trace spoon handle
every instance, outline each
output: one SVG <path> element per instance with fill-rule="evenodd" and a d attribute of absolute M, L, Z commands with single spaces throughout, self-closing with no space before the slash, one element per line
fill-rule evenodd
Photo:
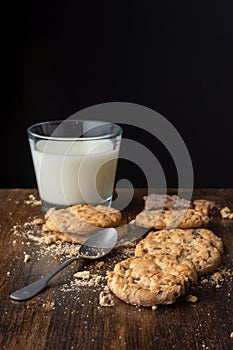
<path fill-rule="evenodd" d="M 55 276 L 55 275 L 74 261 L 78 259 L 78 257 L 72 257 L 64 262 L 44 277 L 16 291 L 11 293 L 10 296 L 11 299 L 17 301 L 23 301 L 27 300 L 31 298 L 43 290 L 47 285 L 50 279 Z"/>

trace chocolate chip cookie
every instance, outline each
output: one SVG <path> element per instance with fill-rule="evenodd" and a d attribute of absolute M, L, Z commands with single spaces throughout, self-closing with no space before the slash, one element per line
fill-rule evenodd
<path fill-rule="evenodd" d="M 146 256 L 129 258 L 116 264 L 114 270 L 114 271 L 108 273 L 108 279 L 107 281 L 109 289 L 119 298 L 125 302 L 133 305 L 152 306 L 163 304 L 170 304 L 175 302 L 178 297 L 184 294 L 187 289 L 191 284 L 196 282 L 196 274 L 190 262 L 179 262 L 177 258 L 172 256 L 162 255 L 162 254 L 158 257 L 147 254 Z"/>
<path fill-rule="evenodd" d="M 202 275 L 213 271 L 219 264 L 221 260 L 221 255 L 223 252 L 223 244 L 221 238 L 217 237 L 212 231 L 203 228 L 191 229 L 179 229 L 175 229 L 167 230 L 163 230 L 155 232 L 151 231 L 147 236 L 136 245 L 135 252 L 135 256 L 146 256 L 147 254 L 157 256 L 165 254 L 177 257 L 182 261 L 182 259 L 189 260 L 194 264 L 197 274 Z"/>
<path fill-rule="evenodd" d="M 173 228 L 179 227 L 180 228 L 192 228 L 204 226 L 208 223 L 209 219 L 208 216 L 204 215 L 202 212 L 196 211 L 193 209 L 188 209 L 186 210 L 144 210 L 137 215 L 135 221 L 137 225 L 142 226 L 148 228 L 152 227 L 156 229 Z"/>
<path fill-rule="evenodd" d="M 61 240 L 66 241 L 73 243 L 81 243 L 92 234 L 97 231 L 101 228 L 114 227 L 118 226 L 121 222 L 121 212 L 113 208 L 109 208 L 101 205 L 94 207 L 87 205 L 80 204 L 60 210 L 50 209 L 46 215 L 46 221 L 43 227 L 43 231 L 53 231 Z"/>

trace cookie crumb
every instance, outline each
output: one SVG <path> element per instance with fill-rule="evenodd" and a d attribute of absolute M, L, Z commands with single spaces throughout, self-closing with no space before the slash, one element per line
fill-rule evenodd
<path fill-rule="evenodd" d="M 49 245 L 56 242 L 58 239 L 59 238 L 55 235 L 47 235 L 49 236 L 42 237 L 41 240 L 43 242 L 47 245 Z"/>
<path fill-rule="evenodd" d="M 32 224 L 36 225 L 40 225 L 44 224 L 44 220 L 41 218 L 35 218 L 32 222 Z"/>
<path fill-rule="evenodd" d="M 130 241 L 127 241 L 123 243 L 123 246 L 126 248 L 134 248 L 135 247 L 135 243 Z"/>
<path fill-rule="evenodd" d="M 158 309 L 158 307 L 159 306 L 155 305 L 151 307 L 153 308 L 152 309 L 153 311 Z"/>
<path fill-rule="evenodd" d="M 102 280 L 102 278 L 99 274 L 95 279 L 95 284 L 100 284 Z"/>
<path fill-rule="evenodd" d="M 81 271 L 74 274 L 75 279 L 76 278 L 84 280 L 89 280 L 90 278 L 90 271 Z"/>
<path fill-rule="evenodd" d="M 233 212 L 227 207 L 225 207 L 221 209 L 220 212 L 222 218 L 227 219 L 233 219 Z"/>
<path fill-rule="evenodd" d="M 221 279 L 222 277 L 222 276 L 219 272 L 215 272 L 212 277 L 213 279 L 217 281 Z"/>
<path fill-rule="evenodd" d="M 104 290 L 100 292 L 99 297 L 99 302 L 100 306 L 107 307 L 112 307 L 114 306 L 114 302 L 111 294 L 109 289 L 107 288 L 104 289 Z"/>
<path fill-rule="evenodd" d="M 207 278 L 205 278 L 201 280 L 201 284 L 208 284 L 209 282 Z"/>
<path fill-rule="evenodd" d="M 35 196 L 32 194 L 31 193 L 28 197 L 28 199 L 24 201 L 24 205 L 25 204 L 33 206 L 38 206 L 42 204 L 41 201 L 42 200 L 37 200 Z"/>
<path fill-rule="evenodd" d="M 29 254 L 25 254 L 24 259 L 25 264 L 26 263 L 30 261 L 30 257 L 31 258 Z"/>
<path fill-rule="evenodd" d="M 189 295 L 186 297 L 186 301 L 189 302 L 193 303 L 197 302 L 198 299 L 197 296 L 193 295 Z"/>
<path fill-rule="evenodd" d="M 103 267 L 104 263 L 104 261 L 101 261 L 96 263 L 96 268 L 98 269 L 102 267 Z"/>

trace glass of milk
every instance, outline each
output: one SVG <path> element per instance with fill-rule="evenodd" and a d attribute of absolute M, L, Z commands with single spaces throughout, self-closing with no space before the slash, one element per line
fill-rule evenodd
<path fill-rule="evenodd" d="M 52 207 L 57 209 L 66 207 L 71 205 L 84 203 L 92 205 L 96 205 L 100 204 L 110 206 L 111 204 L 117 163 L 121 140 L 122 132 L 121 127 L 110 122 L 83 120 L 72 120 L 68 119 L 61 121 L 53 121 L 43 122 L 30 126 L 27 131 L 36 177 L 39 192 L 42 203 L 42 206 L 45 211 Z"/>

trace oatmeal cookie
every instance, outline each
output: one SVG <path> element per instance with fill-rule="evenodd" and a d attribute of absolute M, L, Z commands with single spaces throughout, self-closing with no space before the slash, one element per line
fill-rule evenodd
<path fill-rule="evenodd" d="M 164 254 L 177 257 L 181 262 L 182 259 L 189 260 L 193 263 L 196 271 L 199 276 L 213 271 L 219 264 L 221 260 L 221 255 L 223 252 L 223 244 L 221 238 L 217 237 L 212 231 L 201 228 L 197 229 L 179 229 L 163 230 L 155 232 L 151 231 L 147 236 L 136 245 L 135 252 L 135 256 L 145 256 L 148 254 L 157 256 Z"/>
<path fill-rule="evenodd" d="M 104 213 L 105 215 L 111 219 L 112 223 L 111 227 L 115 227 L 119 225 L 123 221 L 122 215 L 120 211 L 116 209 L 111 207 L 107 207 L 103 205 L 98 205 L 94 208 L 99 211 Z"/>
<path fill-rule="evenodd" d="M 136 216 L 136 225 L 142 226 L 148 228 L 152 227 L 156 229 L 173 228 L 179 227 L 180 228 L 192 228 L 199 227 L 203 226 L 207 224 L 209 220 L 208 216 L 205 215 L 201 212 L 196 211 L 193 209 L 189 209 L 187 210 L 144 210 Z"/>
<path fill-rule="evenodd" d="M 108 273 L 108 279 L 107 281 L 109 289 L 119 298 L 127 303 L 135 305 L 149 306 L 153 306 L 161 304 L 169 304 L 174 303 L 179 296 L 184 294 L 189 286 L 196 281 L 196 272 L 186 264 L 179 263 L 175 257 L 169 257 L 161 254 L 159 258 L 149 255 L 141 257 L 132 257 L 120 262 L 115 265 L 114 271 Z"/>
<path fill-rule="evenodd" d="M 56 234 L 57 237 L 63 241 L 74 243 L 82 243 L 86 239 L 92 234 L 98 230 L 98 228 L 94 226 L 90 225 L 84 221 L 80 220 L 68 207 L 67 209 L 63 209 L 57 210 L 52 209 L 46 214 L 47 218 L 46 222 L 43 226 L 43 231 L 51 231 Z"/>
<path fill-rule="evenodd" d="M 121 220 L 121 212 L 113 208 L 109 208 L 102 205 L 99 205 L 95 207 L 85 204 L 79 204 L 71 207 L 70 208 L 71 212 L 75 214 L 80 220 L 85 222 L 91 225 L 101 227 L 113 227 L 118 226 Z"/>
<path fill-rule="evenodd" d="M 172 209 L 174 208 L 179 209 L 186 208 L 190 207 L 191 203 L 187 200 L 183 198 L 178 197 L 177 195 L 157 194 L 151 193 L 150 195 L 142 197 L 144 198 L 145 204 L 144 209 L 146 210 L 163 209 Z"/>
<path fill-rule="evenodd" d="M 108 208 L 100 205 L 96 207 L 92 207 L 88 205 L 77 205 L 67 208 L 58 210 L 50 209 L 46 215 L 46 221 L 43 227 L 43 231 L 51 231 L 55 233 L 61 240 L 73 243 L 81 243 L 85 240 L 92 234 L 97 231 L 101 228 L 111 227 L 115 227 L 121 223 L 121 212 L 113 208 Z"/>

